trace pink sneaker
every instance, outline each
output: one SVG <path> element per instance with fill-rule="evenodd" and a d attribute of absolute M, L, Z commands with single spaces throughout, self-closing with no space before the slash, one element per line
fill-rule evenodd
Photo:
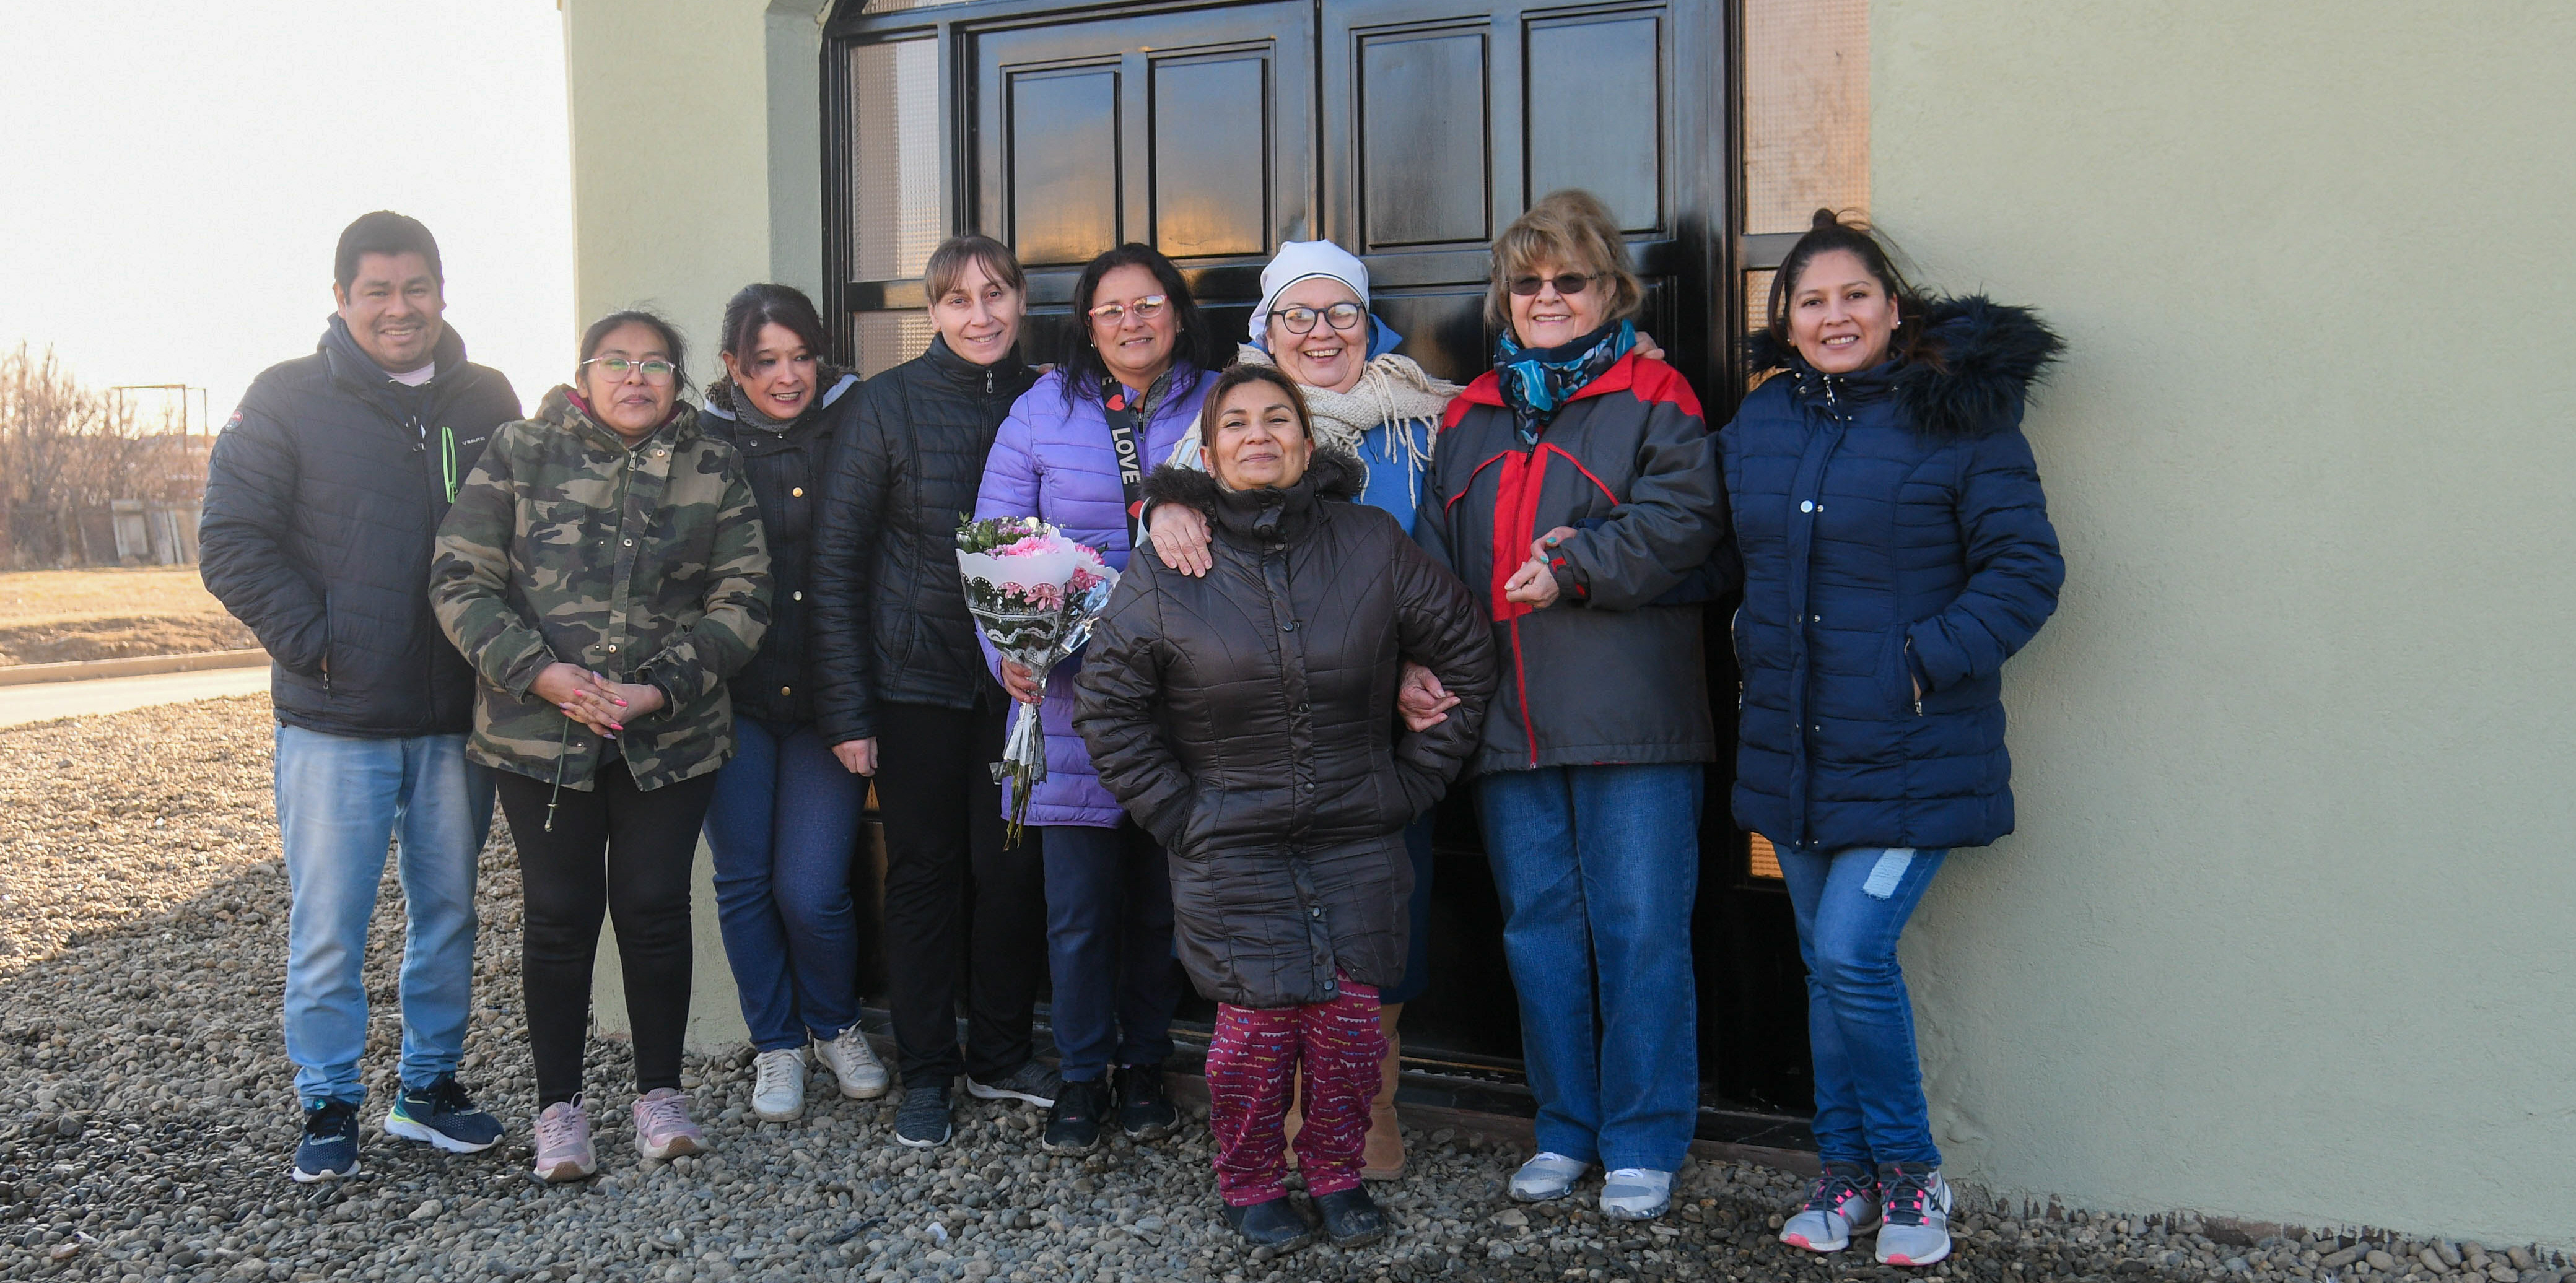
<path fill-rule="evenodd" d="M 536 1144 L 535 1175 L 548 1182 L 568 1182 L 587 1178 L 596 1172 L 597 1162 L 591 1139 L 589 1122 L 582 1101 L 578 1098 L 546 1107 L 535 1123 Z"/>
<path fill-rule="evenodd" d="M 658 1160 L 704 1152 L 708 1147 L 703 1133 L 688 1115 L 688 1097 L 676 1089 L 660 1088 L 649 1092 L 634 1103 L 633 1111 L 638 1149 L 644 1158 Z"/>

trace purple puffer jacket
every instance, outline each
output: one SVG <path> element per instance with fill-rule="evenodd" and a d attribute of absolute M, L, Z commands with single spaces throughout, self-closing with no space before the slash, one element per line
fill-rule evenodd
<path fill-rule="evenodd" d="M 1124 570 L 1130 550 L 1129 522 L 1105 415 L 1097 398 L 1077 396 L 1069 408 L 1064 398 L 1062 372 L 1047 373 L 1016 401 L 991 447 L 976 504 L 975 518 L 1035 516 L 1060 528 L 1067 537 L 1097 549 L 1111 567 Z M 1072 723 L 1079 696 L 1074 683 L 1083 659 L 1079 652 L 1049 673 L 1042 713 L 1048 774 L 1033 793 L 1027 814 L 1028 824 L 1112 827 L 1126 817 L 1122 806 L 1099 782 L 1087 749 Z M 1145 425 L 1142 460 L 1147 468 L 1168 455 L 1197 418 L 1211 378 L 1184 364 L 1174 375 L 1179 392 Z M 978 633 L 989 663 L 998 678 L 998 658 Z"/>

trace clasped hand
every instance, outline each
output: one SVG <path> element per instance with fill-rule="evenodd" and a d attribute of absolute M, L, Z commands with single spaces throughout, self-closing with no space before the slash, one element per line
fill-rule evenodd
<path fill-rule="evenodd" d="M 604 739 L 614 739 L 627 720 L 650 715 L 663 707 L 665 700 L 660 688 L 648 684 L 616 683 L 595 672 L 573 664 L 558 662 L 547 665 L 532 685 L 533 692 Z"/>

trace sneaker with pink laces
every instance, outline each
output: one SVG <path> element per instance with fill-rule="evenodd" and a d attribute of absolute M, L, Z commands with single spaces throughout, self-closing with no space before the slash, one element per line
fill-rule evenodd
<path fill-rule="evenodd" d="M 678 1090 L 665 1087 L 648 1092 L 634 1103 L 633 1111 L 638 1151 L 646 1159 L 661 1160 L 704 1152 L 708 1147 L 704 1134 L 688 1115 L 688 1097 Z"/>
<path fill-rule="evenodd" d="M 571 1101 L 559 1102 L 544 1109 L 535 1122 L 536 1149 L 535 1176 L 549 1182 L 577 1181 L 591 1176 L 598 1168 L 590 1133 L 590 1127 L 583 1101 L 578 1097 Z"/>

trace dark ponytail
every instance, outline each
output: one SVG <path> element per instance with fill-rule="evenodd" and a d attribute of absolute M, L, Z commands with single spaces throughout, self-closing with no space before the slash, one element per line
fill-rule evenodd
<path fill-rule="evenodd" d="M 1897 360 L 1938 359 L 1938 352 L 1926 342 L 1927 301 L 1900 272 L 1887 245 L 1860 218 L 1847 219 L 1828 207 L 1814 212 L 1809 229 L 1795 242 L 1772 277 L 1765 317 L 1770 334 L 1785 351 L 1789 338 L 1788 309 L 1798 281 L 1811 261 L 1820 254 L 1836 251 L 1851 252 L 1896 304 L 1899 322 L 1890 342 L 1890 357 Z"/>

